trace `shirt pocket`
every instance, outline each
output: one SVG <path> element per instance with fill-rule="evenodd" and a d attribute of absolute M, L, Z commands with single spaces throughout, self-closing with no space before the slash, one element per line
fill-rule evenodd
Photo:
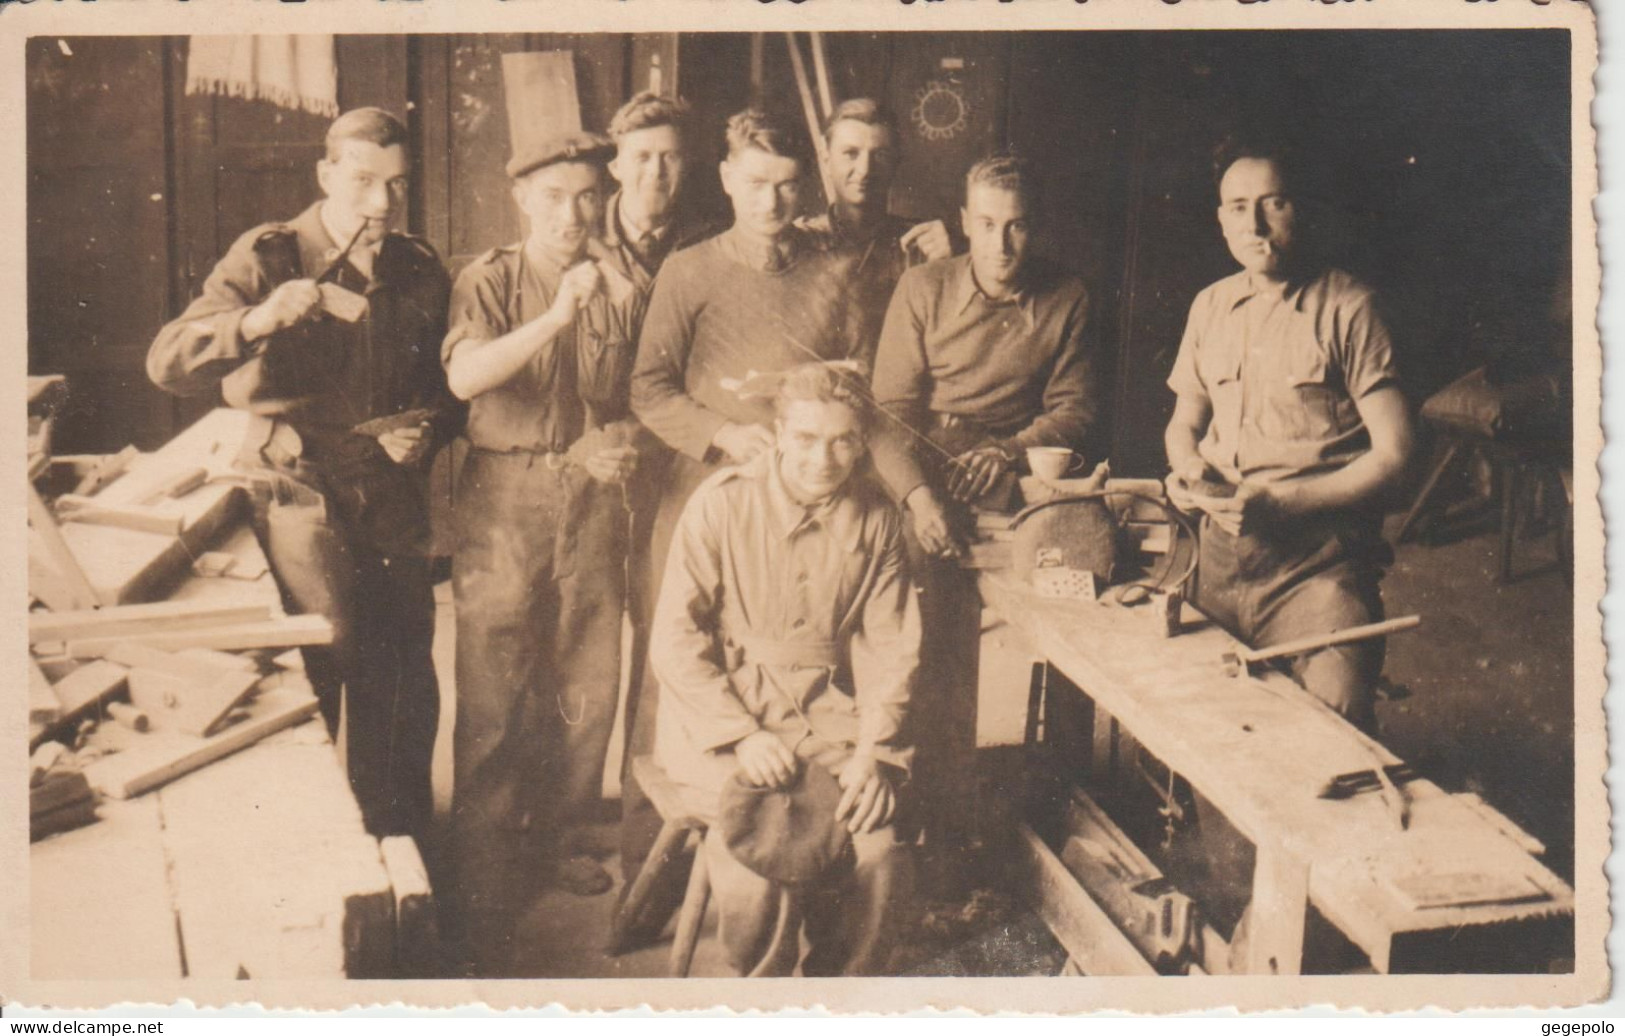
<path fill-rule="evenodd" d="M 629 406 L 630 382 L 634 352 L 629 336 L 605 329 L 597 322 L 582 322 L 578 328 L 579 390 L 583 400 L 603 412 L 617 415 Z"/>
<path fill-rule="evenodd" d="M 1284 440 L 1319 441 L 1334 438 L 1339 432 L 1338 394 L 1335 384 L 1335 372 L 1322 352 L 1312 344 L 1293 350 L 1277 374 L 1268 379 L 1260 414 L 1261 431 L 1268 437 Z"/>

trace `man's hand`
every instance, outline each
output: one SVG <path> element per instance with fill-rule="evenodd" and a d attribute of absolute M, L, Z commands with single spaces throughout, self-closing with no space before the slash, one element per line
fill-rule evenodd
<path fill-rule="evenodd" d="M 321 311 L 322 301 L 320 290 L 313 279 L 305 278 L 282 283 L 261 303 L 245 315 L 240 326 L 240 332 L 245 341 L 256 341 L 312 318 Z"/>
<path fill-rule="evenodd" d="M 713 437 L 712 445 L 724 453 L 734 464 L 743 464 L 773 447 L 775 438 L 767 429 L 759 425 L 743 425 L 730 422 L 718 430 Z"/>
<path fill-rule="evenodd" d="M 558 291 L 549 311 L 563 326 L 573 323 L 582 307 L 596 294 L 603 290 L 603 276 L 595 262 L 583 262 L 568 270 L 561 278 Z"/>
<path fill-rule="evenodd" d="M 427 453 L 430 443 L 427 433 L 428 424 L 422 424 L 390 431 L 378 436 L 379 444 L 396 464 L 406 466 L 417 464 Z"/>
<path fill-rule="evenodd" d="M 1200 504 L 1216 525 L 1235 536 L 1254 534 L 1283 516 L 1282 502 L 1268 484 L 1244 480 L 1237 488 L 1235 495 L 1229 498 L 1200 497 Z"/>
<path fill-rule="evenodd" d="M 1196 496 L 1191 490 L 1193 486 L 1204 481 L 1211 482 L 1221 480 L 1217 472 L 1200 458 L 1192 457 L 1171 472 L 1165 479 L 1165 488 L 1170 502 L 1182 512 L 1192 513 L 1202 509 L 1200 501 L 1208 498 Z"/>
<path fill-rule="evenodd" d="M 991 489 L 999 478 L 1010 466 L 1011 462 L 999 447 L 987 446 L 966 451 L 954 459 L 949 466 L 947 489 L 954 498 L 962 502 L 973 502 Z"/>
<path fill-rule="evenodd" d="M 922 484 L 909 494 L 905 500 L 905 506 L 912 517 L 916 539 L 925 553 L 933 557 L 958 557 L 964 554 L 964 546 L 952 527 L 945 508 L 934 492 L 927 486 Z"/>
<path fill-rule="evenodd" d="M 791 750 L 775 734 L 760 729 L 740 740 L 735 747 L 736 758 L 749 781 L 757 787 L 786 788 L 794 781 L 799 771 L 800 762 Z"/>
<path fill-rule="evenodd" d="M 583 460 L 583 466 L 590 476 L 599 482 L 611 485 L 624 484 L 635 472 L 638 456 L 636 448 L 632 446 L 618 446 L 600 450 Z"/>
<path fill-rule="evenodd" d="M 946 226 L 940 219 L 915 225 L 902 235 L 899 241 L 901 249 L 906 253 L 916 248 L 926 261 L 946 258 L 952 255 L 952 241 Z"/>
<path fill-rule="evenodd" d="M 853 834 L 869 833 L 889 822 L 895 812 L 896 793 L 889 778 L 883 773 L 880 765 L 871 757 L 860 754 L 854 756 L 836 777 L 843 791 L 835 813 L 837 822 L 845 820 L 849 831 Z"/>

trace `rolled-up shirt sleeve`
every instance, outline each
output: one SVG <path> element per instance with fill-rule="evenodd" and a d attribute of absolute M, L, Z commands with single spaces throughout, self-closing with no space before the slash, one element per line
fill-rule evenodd
<path fill-rule="evenodd" d="M 923 282 L 912 270 L 903 275 L 889 305 L 878 344 L 871 389 L 876 403 L 885 411 L 875 429 L 871 448 L 875 469 L 900 501 L 927 479 L 913 448 L 916 436 L 922 433 L 928 409 L 928 368 L 924 341 Z"/>
<path fill-rule="evenodd" d="M 695 746 L 705 751 L 726 748 L 762 728 L 734 690 L 727 674 L 719 630 L 722 587 L 721 546 L 726 517 L 721 493 L 697 493 L 680 517 L 667 561 L 651 630 L 650 663 L 661 684 L 662 709 L 674 711 Z"/>
<path fill-rule="evenodd" d="M 687 391 L 687 370 L 694 342 L 696 305 L 687 295 L 685 272 L 669 263 L 656 280 L 641 329 L 631 383 L 631 402 L 634 413 L 652 432 L 675 449 L 697 460 L 704 460 L 717 432 L 728 422 L 726 418 L 695 400 Z"/>
<path fill-rule="evenodd" d="M 899 520 L 894 513 L 888 515 L 876 546 L 877 556 L 875 581 L 863 608 L 860 623 L 851 640 L 850 653 L 859 723 L 856 751 L 908 772 L 914 754 L 906 724 L 917 671 L 921 630 L 919 608 L 909 583 Z"/>
<path fill-rule="evenodd" d="M 271 289 L 254 252 L 255 241 L 267 229 L 262 226 L 240 237 L 209 274 L 200 295 L 177 317 L 162 328 L 150 348 L 146 364 L 149 379 L 160 388 L 179 395 L 203 395 L 217 388 L 222 379 L 253 356 L 253 345 L 241 336 L 243 318 L 268 295 Z"/>
<path fill-rule="evenodd" d="M 1358 400 L 1382 388 L 1396 386 L 1399 378 L 1394 360 L 1391 334 L 1372 296 L 1366 293 L 1349 306 L 1343 317 L 1343 333 L 1335 342 L 1336 356 L 1351 398 Z"/>
<path fill-rule="evenodd" d="M 507 287 L 502 266 L 496 263 L 478 260 L 460 272 L 451 292 L 446 333 L 441 346 L 441 363 L 448 364 L 456 347 L 464 341 L 482 342 L 494 340 L 511 330 L 506 310 Z"/>

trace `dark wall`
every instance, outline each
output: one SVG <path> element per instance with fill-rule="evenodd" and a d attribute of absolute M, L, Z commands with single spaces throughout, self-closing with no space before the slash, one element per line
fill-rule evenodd
<path fill-rule="evenodd" d="M 826 33 L 830 85 L 837 98 L 868 93 L 888 100 L 903 122 L 903 163 L 892 206 L 913 217 L 956 220 L 961 176 L 971 160 L 1009 143 L 1039 162 L 1048 191 L 1041 246 L 1083 274 L 1094 296 L 1097 341 L 1109 380 L 1111 420 L 1098 445 L 1124 473 L 1155 473 L 1161 464 L 1161 429 L 1173 401 L 1163 386 L 1194 293 L 1234 268 L 1217 233 L 1209 150 L 1228 128 L 1264 123 L 1293 130 L 1319 165 L 1338 260 L 1382 290 L 1402 332 L 1402 361 L 1418 396 L 1481 361 L 1508 375 L 1569 355 L 1564 313 L 1569 237 L 1568 35 L 1564 32 L 1204 32 L 1182 33 Z M 95 38 L 29 41 L 30 369 L 68 371 L 95 411 L 68 425 L 66 449 L 112 449 L 129 440 L 150 446 L 168 436 L 189 411 L 146 386 L 139 363 L 157 326 L 189 297 L 232 236 L 258 220 L 291 215 L 313 199 L 322 120 L 252 102 L 183 97 L 185 40 Z M 602 129 L 617 103 L 658 71 L 694 104 L 699 129 L 690 188 L 694 205 L 724 219 L 727 209 L 715 177 L 724 117 L 755 99 L 803 119 L 782 33 L 762 36 L 757 80 L 750 35 L 702 33 L 680 36 L 536 35 L 339 38 L 341 105 L 375 103 L 408 113 L 418 137 L 412 223 L 456 266 L 491 245 L 516 239 L 521 231 L 501 168 L 508 152 L 499 55 L 514 49 L 573 49 L 585 123 Z M 823 203 L 809 182 L 809 208 Z"/>

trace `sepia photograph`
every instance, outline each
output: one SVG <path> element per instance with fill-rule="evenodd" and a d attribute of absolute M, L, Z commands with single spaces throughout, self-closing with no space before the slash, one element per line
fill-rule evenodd
<path fill-rule="evenodd" d="M 1604 758 L 1594 146 L 1587 115 L 1596 44 L 1583 4 L 1474 24 L 1443 3 L 1436 24 L 1225 22 L 991 28 L 921 18 L 711 21 L 595 23 L 508 4 L 497 32 L 392 14 L 327 35 L 189 10 L 186 33 L 129 21 L 11 29 L 19 97 L 15 341 L 26 341 L 26 438 L 7 451 L 28 483 L 12 588 L 29 711 L 3 727 L 18 769 L 4 800 L 20 868 L 3 996 L 24 1003 L 202 1002 L 865 1007 L 1194 1006 L 1578 1004 L 1607 994 Z"/>

